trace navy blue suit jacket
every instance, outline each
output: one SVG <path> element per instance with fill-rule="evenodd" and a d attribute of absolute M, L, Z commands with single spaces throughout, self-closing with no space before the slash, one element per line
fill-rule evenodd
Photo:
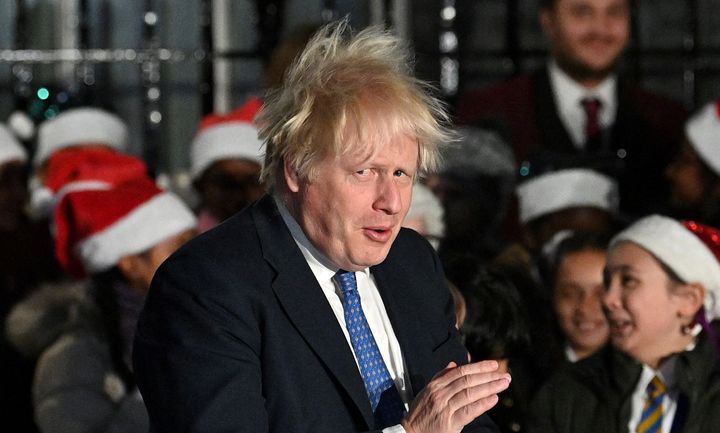
<path fill-rule="evenodd" d="M 155 433 L 197 432 L 308 433 L 362 432 L 376 429 L 363 381 L 344 335 L 316 279 L 286 227 L 271 197 L 267 197 L 186 245 L 166 261 L 157 272 L 138 325 L 134 351 L 134 369 Z M 403 353 L 413 394 L 417 394 L 435 374 L 452 361 L 465 364 L 468 358 L 456 332 L 454 309 L 437 256 L 427 242 L 413 231 L 402 229 L 383 264 L 371 268 Z M 466 428 L 468 432 L 491 432 L 497 429 L 485 415 Z"/>

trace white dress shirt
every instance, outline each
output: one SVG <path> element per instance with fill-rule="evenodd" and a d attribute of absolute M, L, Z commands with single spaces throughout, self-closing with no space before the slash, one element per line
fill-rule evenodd
<path fill-rule="evenodd" d="M 641 374 L 631 398 L 632 404 L 631 414 L 628 426 L 628 432 L 632 433 L 636 432 L 647 397 L 647 386 L 656 374 L 665 385 L 667 390 L 662 403 L 663 411 L 662 432 L 670 432 L 677 408 L 678 394 L 675 384 L 674 368 L 676 363 L 676 358 L 672 357 L 661 365 L 659 369 L 655 370 L 644 364 Z"/>
<path fill-rule="evenodd" d="M 632 395 L 632 406 L 630 419 L 628 425 L 629 433 L 635 433 L 641 417 L 645 402 L 647 398 L 647 386 L 655 375 L 659 377 L 665 385 L 667 392 L 663 399 L 663 413 L 662 432 L 671 432 L 672 425 L 677 408 L 678 398 L 679 393 L 676 387 L 675 369 L 677 357 L 673 355 L 665 361 L 663 363 L 657 371 L 644 364 L 641 374 L 635 389 Z M 696 338 L 702 330 L 702 325 L 696 324 L 690 333 Z M 694 341 L 685 348 L 686 351 L 694 350 L 696 346 L 696 342 Z"/>
<path fill-rule="evenodd" d="M 555 61 L 550 60 L 548 67 L 550 81 L 554 97 L 554 101 L 557 108 L 559 117 L 568 132 L 573 143 L 578 149 L 583 149 L 585 144 L 585 133 L 586 115 L 581 103 L 583 99 L 589 97 L 598 99 L 601 103 L 598 120 L 603 131 L 614 123 L 617 112 L 617 79 L 615 75 L 611 75 L 594 88 L 590 89 L 584 87 L 575 81 L 560 68 Z"/>
<path fill-rule="evenodd" d="M 360 296 L 363 311 L 389 373 L 394 381 L 407 410 L 409 409 L 410 391 L 408 387 L 408 379 L 405 374 L 406 370 L 401 350 L 374 279 L 368 268 L 362 271 L 355 272 L 358 292 Z M 322 253 L 315 248 L 306 236 L 302 229 L 279 199 L 275 198 L 276 204 L 285 223 L 318 282 L 343 332 L 351 351 L 355 354 L 345 322 L 342 300 L 342 292 L 333 279 L 339 268 L 331 263 Z M 400 424 L 383 429 L 383 433 L 405 433 L 404 429 Z"/>

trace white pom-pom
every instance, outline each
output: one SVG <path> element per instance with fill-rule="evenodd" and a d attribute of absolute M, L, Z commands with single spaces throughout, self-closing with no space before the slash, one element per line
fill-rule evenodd
<path fill-rule="evenodd" d="M 36 128 L 34 123 L 30 117 L 25 112 L 19 111 L 14 111 L 9 117 L 7 122 L 9 126 L 18 138 L 25 141 L 30 140 L 34 136 Z"/>

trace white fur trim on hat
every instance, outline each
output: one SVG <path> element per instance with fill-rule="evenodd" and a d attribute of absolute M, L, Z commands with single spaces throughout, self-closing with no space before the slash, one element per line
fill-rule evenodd
<path fill-rule="evenodd" d="M 640 220 L 618 234 L 611 240 L 609 249 L 613 248 L 619 243 L 625 241 L 632 242 L 644 248 L 672 270 L 685 282 L 701 282 L 706 289 L 705 304 L 705 309 L 709 319 L 720 318 L 720 264 L 707 246 L 693 233 L 680 223 L 670 218 L 658 215 L 651 215 Z"/>
<path fill-rule="evenodd" d="M 14 160 L 23 162 L 27 161 L 27 153 L 11 131 L 3 125 L 0 125 L 0 164 Z"/>
<path fill-rule="evenodd" d="M 247 159 L 262 165 L 262 154 L 261 149 L 263 142 L 257 137 L 257 128 L 250 123 L 238 122 L 233 122 L 215 125 L 202 130 L 198 133 L 193 141 L 191 149 L 191 177 L 196 180 L 211 164 L 219 160 L 236 158 Z"/>
<path fill-rule="evenodd" d="M 422 184 L 415 184 L 413 188 L 411 205 L 405 218 L 406 220 L 415 219 L 420 219 L 424 222 L 425 228 L 425 235 L 430 237 L 430 242 L 436 249 L 439 245 L 439 239 L 444 238 L 445 227 L 443 218 L 444 216 L 444 210 L 439 200 L 429 188 Z"/>
<path fill-rule="evenodd" d="M 686 122 L 685 131 L 691 145 L 702 160 L 718 175 L 720 175 L 720 102 L 706 104 L 700 111 L 693 116 Z"/>
<path fill-rule="evenodd" d="M 516 190 L 519 203 L 519 218 L 522 224 L 539 217 L 554 212 L 573 207 L 592 207 L 602 209 L 615 214 L 618 208 L 618 194 L 616 181 L 609 177 L 589 169 L 566 169 L 552 172 L 538 176 L 519 185 Z"/>
<path fill-rule="evenodd" d="M 79 108 L 66 111 L 40 124 L 38 131 L 38 138 L 37 149 L 34 159 L 34 165 L 39 166 L 55 152 L 63 148 L 86 144 L 104 144 L 122 152 L 127 149 L 128 129 L 124 122 L 114 114 L 95 108 Z"/>
<path fill-rule="evenodd" d="M 92 273 L 104 271 L 116 265 L 122 257 L 143 252 L 164 240 L 185 230 L 194 228 L 196 224 L 196 218 L 183 202 L 172 193 L 164 192 L 153 197 L 107 228 L 83 240 L 76 246 L 87 272 Z"/>
<path fill-rule="evenodd" d="M 60 201 L 69 193 L 80 191 L 95 190 L 107 190 L 112 186 L 108 183 L 103 181 L 78 181 L 72 182 L 66 185 L 58 191 L 54 192 L 49 188 L 45 186 L 36 186 L 40 184 L 39 178 L 33 176 L 30 181 L 31 191 L 28 209 L 31 216 L 38 219 L 51 214 Z"/>

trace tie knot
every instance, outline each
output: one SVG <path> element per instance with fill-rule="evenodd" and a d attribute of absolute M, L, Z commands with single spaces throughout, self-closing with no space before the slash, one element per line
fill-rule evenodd
<path fill-rule="evenodd" d="M 647 387 L 647 391 L 648 395 L 652 398 L 657 398 L 657 397 L 666 393 L 666 387 L 662 380 L 658 376 L 654 376 L 650 382 Z"/>
<path fill-rule="evenodd" d="M 595 97 L 586 97 L 581 100 L 581 104 L 586 112 L 590 114 L 596 114 L 602 105 L 601 101 Z"/>
<path fill-rule="evenodd" d="M 336 273 L 334 277 L 335 281 L 339 284 L 342 292 L 344 294 L 351 291 L 356 291 L 357 287 L 355 273 L 350 271 L 346 271 L 341 269 Z"/>

